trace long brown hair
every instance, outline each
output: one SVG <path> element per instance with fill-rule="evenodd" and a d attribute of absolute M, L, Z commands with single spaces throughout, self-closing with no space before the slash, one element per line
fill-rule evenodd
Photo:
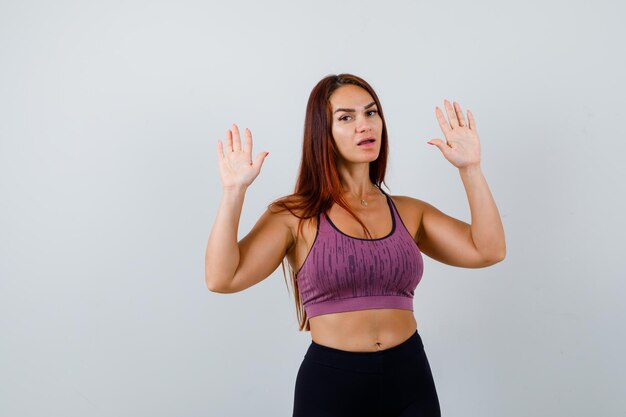
<path fill-rule="evenodd" d="M 334 202 L 342 207 L 360 223 L 367 236 L 371 237 L 369 230 L 347 204 L 342 195 L 342 188 L 337 168 L 338 151 L 332 135 L 332 107 L 330 103 L 330 97 L 339 87 L 350 84 L 363 88 L 372 96 L 378 108 L 378 113 L 382 120 L 381 146 L 378 158 L 369 165 L 369 179 L 377 186 L 384 182 L 388 152 L 388 136 L 382 106 L 373 88 L 363 79 L 350 73 L 326 76 L 314 87 L 309 97 L 305 117 L 302 156 L 295 188 L 292 194 L 273 201 L 267 208 L 280 207 L 277 212 L 287 210 L 299 219 L 295 242 L 296 248 L 304 220 L 316 217 L 330 208 Z M 287 262 L 292 284 L 299 327 L 300 331 L 310 331 L 309 321 L 300 299 L 296 273 Z M 286 256 L 281 263 L 286 281 L 285 266 Z M 296 265 L 298 264 L 296 249 Z"/>

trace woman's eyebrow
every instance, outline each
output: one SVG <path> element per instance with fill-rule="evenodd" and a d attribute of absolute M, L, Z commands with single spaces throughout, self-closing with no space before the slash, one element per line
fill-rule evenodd
<path fill-rule="evenodd" d="M 351 112 L 355 112 L 355 109 L 341 108 L 337 109 L 336 109 L 334 113 L 341 112 L 339 111 Z M 371 107 L 376 104 L 375 102 L 371 102 L 371 103 L 365 106 L 364 105 L 364 109 L 367 109 Z"/>

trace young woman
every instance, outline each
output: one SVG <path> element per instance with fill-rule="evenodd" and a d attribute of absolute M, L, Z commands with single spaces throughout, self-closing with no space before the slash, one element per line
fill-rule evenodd
<path fill-rule="evenodd" d="M 223 193 L 206 251 L 206 284 L 209 290 L 221 293 L 234 293 L 253 286 L 273 273 L 280 264 L 288 261 L 300 330 L 310 331 L 312 340 L 297 374 L 294 395 L 293 417 L 318 416 L 440 416 L 440 408 L 434 381 L 413 313 L 413 294 L 423 274 L 422 253 L 445 264 L 468 268 L 479 268 L 495 264 L 505 258 L 505 236 L 499 213 L 481 170 L 479 139 L 473 114 L 468 110 L 466 119 L 458 103 L 444 102 L 448 120 L 437 106 L 436 117 L 446 140 L 434 139 L 427 142 L 438 147 L 444 157 L 458 169 L 466 191 L 471 211 L 471 225 L 446 215 L 428 203 L 408 196 L 391 196 L 379 186 L 384 182 L 389 143 L 381 103 L 371 86 L 361 78 L 350 74 L 326 76 L 312 90 L 306 110 L 302 158 L 294 193 L 272 202 L 248 234 L 237 243 L 237 229 L 246 190 L 258 175 L 268 152 L 260 152 L 252 162 L 252 134 L 246 129 L 243 147 L 237 126 L 233 125 L 226 135 L 226 146 L 218 140 L 217 150 Z"/>

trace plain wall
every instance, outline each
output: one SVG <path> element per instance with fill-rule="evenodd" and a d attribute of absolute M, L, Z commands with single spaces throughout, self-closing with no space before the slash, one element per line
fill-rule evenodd
<path fill-rule="evenodd" d="M 445 97 L 474 112 L 482 147 L 482 168 L 503 219 L 507 242 L 506 260 L 486 269 L 455 268 L 425 257 L 425 272 L 414 298 L 415 316 L 432 368 L 444 416 L 614 416 L 626 414 L 624 238 L 625 73 L 623 3 L 617 1 L 433 2 L 327 1 L 305 2 L 3 1 L 0 5 L 0 410 L 1 416 L 291 416 L 295 378 L 311 335 L 298 331 L 294 303 L 280 267 L 267 279 L 239 294 L 210 293 L 204 283 L 204 251 L 222 194 L 215 147 L 233 122 L 253 130 L 254 152 L 271 152 L 245 198 L 238 238 L 244 238 L 271 200 L 293 192 L 300 155 L 306 102 L 313 85 L 330 73 L 352 72 L 369 80 L 381 99 L 389 129 L 390 151 L 387 183 L 391 194 L 416 197 L 463 221 L 470 222 L 469 206 L 458 171 L 427 140 L 443 136 L 434 115 Z"/>

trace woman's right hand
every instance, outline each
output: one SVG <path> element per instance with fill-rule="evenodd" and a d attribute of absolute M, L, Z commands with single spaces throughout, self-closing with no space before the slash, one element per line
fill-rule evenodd
<path fill-rule="evenodd" d="M 247 188 L 254 180 L 258 176 L 261 167 L 265 158 L 270 152 L 263 152 L 259 153 L 254 161 L 251 160 L 252 146 L 252 136 L 250 130 L 246 128 L 244 133 L 245 137 L 244 147 L 242 148 L 239 130 L 234 123 L 227 133 L 226 146 L 226 153 L 224 153 L 223 144 L 219 139 L 217 144 L 218 158 L 221 180 L 224 188 Z"/>

